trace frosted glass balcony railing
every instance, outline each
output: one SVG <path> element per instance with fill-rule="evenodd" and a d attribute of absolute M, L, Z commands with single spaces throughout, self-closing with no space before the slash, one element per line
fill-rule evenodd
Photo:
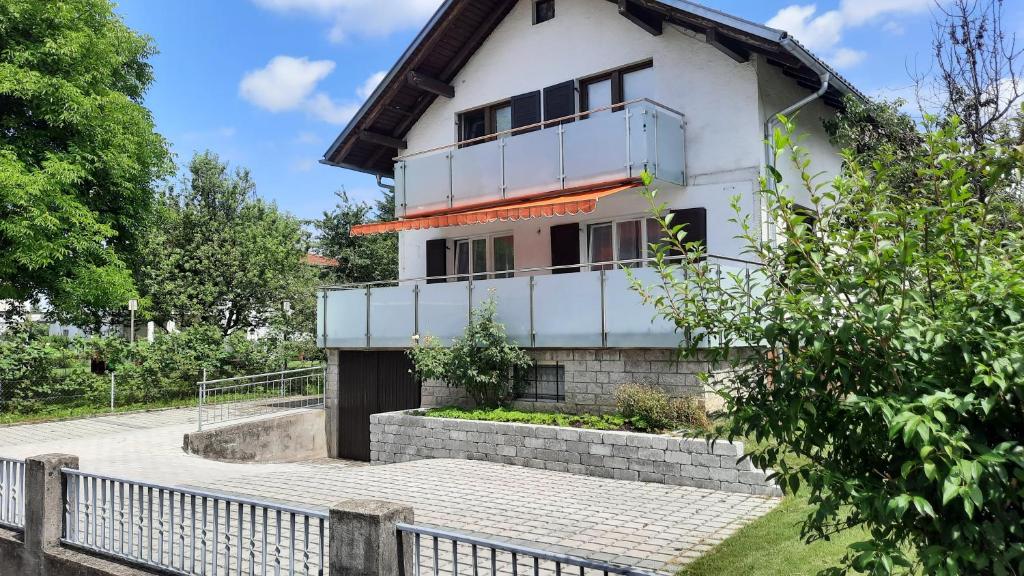
<path fill-rule="evenodd" d="M 531 348 L 675 348 L 682 338 L 675 325 L 659 317 L 652 306 L 643 303 L 638 293 L 633 290 L 626 270 L 618 268 L 592 272 L 582 265 L 585 271 L 550 275 L 551 268 L 519 270 L 516 277 L 456 282 L 427 283 L 425 279 L 405 280 L 389 286 L 369 285 L 323 289 L 318 296 L 317 335 L 321 345 L 328 348 L 409 348 L 419 338 L 431 336 L 446 344 L 463 333 L 473 309 L 490 296 L 495 299 L 497 319 L 505 326 L 508 336 L 520 346 Z M 756 263 L 709 255 L 709 260 L 724 281 L 731 281 L 730 272 L 756 284 L 759 267 Z M 653 268 L 630 268 L 632 275 L 646 285 L 656 285 L 661 281 Z"/>
<path fill-rule="evenodd" d="M 396 198 L 399 217 L 453 207 L 457 208 L 544 192 L 575 189 L 601 183 L 637 178 L 646 169 L 656 180 L 681 185 L 685 182 L 684 120 L 681 114 L 653 101 L 643 99 L 586 112 L 469 141 L 406 155 L 398 158 L 395 166 Z"/>

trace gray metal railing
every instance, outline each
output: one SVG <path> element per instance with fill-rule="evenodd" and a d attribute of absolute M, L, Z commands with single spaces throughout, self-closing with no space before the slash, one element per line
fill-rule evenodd
<path fill-rule="evenodd" d="M 639 177 L 645 171 L 658 181 L 679 185 L 686 183 L 685 120 L 681 113 L 653 100 L 642 98 L 542 121 L 538 123 L 411 153 L 395 158 L 396 212 L 400 218 L 429 214 L 441 209 L 460 208 L 488 202 L 528 197 L 535 194 L 574 189 Z"/>
<path fill-rule="evenodd" d="M 324 512 L 199 491 L 159 485 L 63 469 L 66 486 L 63 543 L 95 553 L 142 566 L 182 575 L 285 575 L 322 576 L 327 574 L 328 514 Z"/>
<path fill-rule="evenodd" d="M 325 365 L 308 368 L 213 380 L 205 380 L 198 383 L 198 427 L 200 431 L 206 425 L 292 409 L 323 407 L 325 390 Z"/>
<path fill-rule="evenodd" d="M 531 348 L 675 348 L 685 336 L 674 323 L 664 318 L 631 287 L 633 278 L 648 286 L 660 284 L 662 280 L 647 258 L 530 268 L 476 275 L 447 275 L 321 288 L 318 298 L 317 335 L 321 347 L 351 349 L 411 347 L 421 337 L 434 336 L 443 344 L 462 334 L 475 306 L 493 294 L 496 303 L 496 319 L 505 325 L 507 336 L 519 346 Z M 723 282 L 734 282 L 747 286 L 757 283 L 758 262 L 708 254 L 704 258 L 710 273 Z"/>
<path fill-rule="evenodd" d="M 470 576 L 478 576 L 482 573 L 494 576 L 509 574 L 513 576 L 526 575 L 539 576 L 546 574 L 557 576 L 576 574 L 583 576 L 590 574 L 637 576 L 649 576 L 653 573 L 619 565 L 517 545 L 490 540 L 442 529 L 399 523 L 397 527 L 401 538 L 413 538 L 413 576 L 457 576 L 461 573 Z"/>
<path fill-rule="evenodd" d="M 20 460 L 0 458 L 0 526 L 20 531 L 24 528 L 25 512 L 25 462 Z"/>

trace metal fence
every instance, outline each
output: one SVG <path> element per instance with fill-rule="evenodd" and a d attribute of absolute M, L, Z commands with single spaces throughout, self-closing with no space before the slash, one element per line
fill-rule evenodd
<path fill-rule="evenodd" d="M 0 458 L 0 526 L 21 531 L 24 527 L 25 507 L 25 461 L 4 458 Z"/>
<path fill-rule="evenodd" d="M 66 481 L 64 534 L 62 540 L 65 544 L 139 565 L 176 574 L 221 576 L 254 575 L 322 576 L 327 574 L 328 513 L 198 491 L 175 488 L 64 469 L 62 473 Z"/>
<path fill-rule="evenodd" d="M 413 576 L 456 576 L 463 574 L 470 576 L 478 576 L 482 573 L 493 576 L 506 575 L 558 576 L 576 574 L 583 576 L 590 574 L 637 576 L 651 576 L 652 573 L 629 567 L 474 537 L 441 529 L 405 524 L 397 524 L 401 538 L 413 538 L 414 556 Z"/>
<path fill-rule="evenodd" d="M 326 366 L 315 367 L 199 382 L 198 419 L 199 431 L 205 425 L 291 409 L 324 406 L 325 380 Z"/>

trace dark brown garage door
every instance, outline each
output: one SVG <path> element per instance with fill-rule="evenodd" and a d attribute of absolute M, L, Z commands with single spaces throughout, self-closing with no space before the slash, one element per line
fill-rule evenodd
<path fill-rule="evenodd" d="M 338 447 L 340 458 L 370 461 L 370 444 L 369 417 L 372 414 L 399 410 L 419 408 L 421 399 L 419 383 L 411 372 L 412 363 L 404 351 L 341 351 L 339 355 Z"/>

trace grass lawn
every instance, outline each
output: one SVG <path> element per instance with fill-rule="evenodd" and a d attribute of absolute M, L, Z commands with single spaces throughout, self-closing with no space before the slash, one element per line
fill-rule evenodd
<path fill-rule="evenodd" d="M 792 576 L 815 575 L 821 570 L 838 565 L 849 544 L 866 539 L 866 534 L 859 530 L 850 530 L 835 537 L 830 541 L 818 541 L 808 545 L 800 539 L 800 524 L 807 516 L 811 509 L 804 497 L 786 497 L 775 510 L 746 526 L 708 553 L 680 571 L 676 576 L 719 576 L 729 574 L 748 576 Z"/>

